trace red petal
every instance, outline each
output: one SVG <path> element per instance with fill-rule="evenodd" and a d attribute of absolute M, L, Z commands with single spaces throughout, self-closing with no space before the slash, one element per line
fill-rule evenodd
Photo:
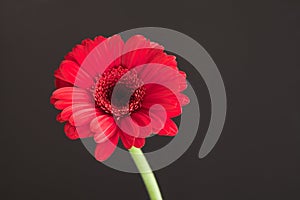
<path fill-rule="evenodd" d="M 146 93 L 143 100 L 142 107 L 148 110 L 154 105 L 157 104 L 163 106 L 165 109 L 169 118 L 171 118 L 180 115 L 182 111 L 181 106 L 178 100 L 176 95 L 173 92 L 166 88 L 162 86 L 153 84 L 147 84 L 149 85 L 145 85 L 146 89 Z"/>
<path fill-rule="evenodd" d="M 132 136 L 128 135 L 125 133 L 121 132 L 120 135 L 120 137 L 122 141 L 123 145 L 126 149 L 130 149 L 134 144 L 134 142 L 135 138 Z"/>
<path fill-rule="evenodd" d="M 111 155 L 114 151 L 118 142 L 119 137 L 118 134 L 115 134 L 115 135 L 105 142 L 101 143 L 98 143 L 95 149 L 95 158 L 99 161 L 101 162 L 107 159 L 107 158 L 111 156 Z"/>
<path fill-rule="evenodd" d="M 131 114 L 132 119 L 139 125 L 141 126 L 145 126 L 149 124 L 151 121 L 150 117 L 149 116 L 146 112 L 140 111 L 139 112 L 135 112 Z"/>
<path fill-rule="evenodd" d="M 130 149 L 133 145 L 134 146 L 138 148 L 142 148 L 145 144 L 145 138 L 136 138 L 134 137 L 121 132 L 120 135 L 120 137 L 122 141 L 123 145 L 126 149 Z"/>
<path fill-rule="evenodd" d="M 98 110 L 97 109 L 93 107 L 89 107 L 81 110 L 75 111 L 74 110 L 72 115 L 69 120 L 69 121 L 72 125 L 81 126 L 86 124 L 90 124 L 90 122 L 100 114 Z"/>
<path fill-rule="evenodd" d="M 94 43 L 95 41 L 95 46 L 106 40 L 106 38 L 102 36 L 97 36 L 96 38 L 95 36 Z"/>
<path fill-rule="evenodd" d="M 63 122 L 68 120 L 66 120 L 62 119 L 61 114 L 60 112 L 56 117 L 56 120 L 59 122 Z"/>
<path fill-rule="evenodd" d="M 54 91 L 50 99 L 50 102 L 54 105 L 56 109 L 62 110 L 68 108 L 69 109 L 65 111 L 68 116 L 64 115 L 63 114 L 63 119 L 68 119 L 71 111 L 71 110 L 72 109 L 67 107 L 73 106 L 73 109 L 75 105 L 82 104 L 86 105 L 88 104 L 92 105 L 93 101 L 90 94 L 86 91 L 82 89 L 73 87 L 64 87 L 58 89 Z"/>
<path fill-rule="evenodd" d="M 134 145 L 136 148 L 142 148 L 145 144 L 145 138 L 135 138 Z"/>
<path fill-rule="evenodd" d="M 72 50 L 72 51 L 68 53 L 65 57 L 66 60 L 74 61 L 75 62 L 79 65 L 81 65 L 81 64 L 87 55 L 88 53 L 87 49 L 82 45 L 76 45 Z"/>
<path fill-rule="evenodd" d="M 184 106 L 188 104 L 189 104 L 190 100 L 187 96 L 181 93 L 177 94 L 178 99 L 181 105 Z"/>
<path fill-rule="evenodd" d="M 84 138 L 93 137 L 94 133 L 92 132 L 91 132 L 89 124 L 88 124 L 86 125 L 85 125 L 77 127 L 76 128 L 79 138 Z"/>
<path fill-rule="evenodd" d="M 96 77 L 102 74 L 106 68 L 110 66 L 112 63 L 117 66 L 120 65 L 120 59 L 121 51 L 123 47 L 123 41 L 120 36 L 116 35 L 109 38 L 97 37 L 94 42 L 89 48 L 89 53 L 84 61 L 81 65 L 82 69 L 90 74 L 94 77 Z"/>
<path fill-rule="evenodd" d="M 167 119 L 165 125 L 163 129 L 159 131 L 158 135 L 171 136 L 175 136 L 177 134 L 178 130 L 177 126 L 171 119 Z"/>
<path fill-rule="evenodd" d="M 61 113 L 61 119 L 65 121 L 68 121 L 73 113 L 80 110 L 90 108 L 94 108 L 94 105 L 92 104 L 87 103 L 84 103 L 80 104 L 75 104 L 67 107 L 63 109 L 63 111 Z"/>
<path fill-rule="evenodd" d="M 86 72 L 86 70 L 80 67 L 79 66 L 78 64 L 72 61 L 68 60 L 64 60 L 60 65 L 59 69 L 55 72 L 55 77 L 76 86 L 83 88 L 87 88 L 91 87 L 94 83 L 93 75 L 94 77 L 95 75 L 94 74 L 90 75 L 90 74 Z"/>
<path fill-rule="evenodd" d="M 152 112 L 150 114 L 151 120 L 152 118 L 151 125 L 151 133 L 156 134 L 162 129 L 163 129 L 163 128 L 165 124 L 166 119 L 167 121 L 167 116 L 165 116 L 165 111 L 161 110 L 151 110 Z"/>
<path fill-rule="evenodd" d="M 69 107 L 64 108 L 62 112 L 61 111 L 60 116 L 61 120 L 66 121 L 68 121 L 73 112 L 72 111 L 72 106 L 67 106 Z"/>
<path fill-rule="evenodd" d="M 183 71 L 179 71 L 179 72 L 185 79 L 187 77 L 185 72 Z"/>
<path fill-rule="evenodd" d="M 77 127 L 73 126 L 69 123 L 67 122 L 64 127 L 64 130 L 66 135 L 69 139 L 74 140 L 80 138 L 85 138 L 93 136 L 93 133 L 90 131 L 89 126 L 83 126 Z"/>
<path fill-rule="evenodd" d="M 100 143 L 105 141 L 111 137 L 116 134 L 117 130 L 117 126 L 116 125 L 113 117 L 104 114 L 97 117 L 91 121 L 90 126 L 91 131 L 95 133 L 94 138 L 94 139 L 96 143 Z"/>
<path fill-rule="evenodd" d="M 139 134 L 138 137 L 141 138 L 145 138 L 151 135 L 152 131 L 151 124 L 150 125 L 151 120 L 146 110 L 142 109 L 138 110 L 140 111 L 131 114 L 131 117 L 135 125 L 138 127 L 139 131 L 138 130 Z"/>
<path fill-rule="evenodd" d="M 70 101 L 74 101 L 74 103 L 83 102 L 89 103 L 93 101 L 91 95 L 85 90 L 80 88 L 72 87 L 62 87 L 64 88 L 60 88 L 54 91 L 50 99 L 51 103 L 53 103 L 57 100 L 63 100 Z"/>
<path fill-rule="evenodd" d="M 166 66 L 168 66 L 174 69 L 177 69 L 177 64 L 176 57 L 172 55 L 167 55 L 167 54 L 163 52 L 159 54 L 150 62 L 153 63 L 157 63 L 162 64 Z"/>
<path fill-rule="evenodd" d="M 55 71 L 55 78 L 56 76 L 55 84 L 57 88 L 72 86 L 76 81 L 76 86 L 84 88 L 90 87 L 93 83 L 93 78 L 97 75 L 96 71 L 89 68 L 79 68 L 89 53 L 98 45 L 107 38 L 100 36 L 93 39 L 95 40 L 87 39 L 83 40 L 81 44 L 74 47 L 72 51 L 65 56 L 65 60 L 61 64 L 58 70 Z"/>
<path fill-rule="evenodd" d="M 127 40 L 126 44 L 125 42 L 122 58 L 122 65 L 127 67 L 130 68 L 151 62 L 155 56 L 163 52 L 163 47 L 154 42 L 150 42 L 150 40 L 148 40 L 143 36 L 139 35 L 135 35 Z"/>
<path fill-rule="evenodd" d="M 99 36 L 94 39 L 95 40 L 87 39 L 84 40 L 80 43 L 82 44 L 77 45 L 73 48 L 71 52 L 68 53 L 65 57 L 66 60 L 70 60 L 75 62 L 79 65 L 81 65 L 84 60 L 93 48 L 101 43 L 107 39 L 101 36 Z"/>
<path fill-rule="evenodd" d="M 66 109 L 64 108 L 68 107 L 72 105 L 72 100 L 54 100 L 55 102 L 53 103 L 55 108 L 59 110 Z"/>
<path fill-rule="evenodd" d="M 56 78 L 55 81 L 55 86 L 56 88 L 67 87 L 72 87 L 73 85 L 74 84 L 69 83 L 58 78 Z"/>
<path fill-rule="evenodd" d="M 100 75 L 105 71 L 105 69 L 111 66 L 119 66 L 121 63 L 121 55 L 124 43 L 122 39 L 119 35 L 115 35 L 109 38 L 108 38 L 94 49 L 89 54 L 86 60 L 83 62 L 81 67 L 85 70 L 84 71 L 90 72 L 92 71 Z"/>
<path fill-rule="evenodd" d="M 187 85 L 186 78 L 176 69 L 171 68 L 160 64 L 155 63 L 152 63 L 136 68 L 136 70 L 140 78 L 145 84 L 149 84 L 149 83 L 163 86 L 171 90 L 172 92 L 177 93 L 186 89 Z"/>
<path fill-rule="evenodd" d="M 79 138 L 79 136 L 76 130 L 76 128 L 68 123 L 66 123 L 64 127 L 64 130 L 66 135 L 69 139 L 74 140 Z"/>
<path fill-rule="evenodd" d="M 139 135 L 139 126 L 132 120 L 130 116 L 126 116 L 128 117 L 124 117 L 119 120 L 117 124 L 119 128 L 120 129 L 126 134 L 131 136 L 138 137 Z"/>

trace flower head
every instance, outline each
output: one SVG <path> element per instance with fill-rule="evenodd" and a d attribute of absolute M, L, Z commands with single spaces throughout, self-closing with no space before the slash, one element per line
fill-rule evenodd
<path fill-rule="evenodd" d="M 75 46 L 66 56 L 55 73 L 55 83 L 56 89 L 53 93 L 50 100 L 54 107 L 62 111 L 57 115 L 57 121 L 65 123 L 64 130 L 67 136 L 71 139 L 93 137 L 96 143 L 95 158 L 100 161 L 104 161 L 113 153 L 120 138 L 125 148 L 129 149 L 133 146 L 139 148 L 144 146 L 146 137 L 152 134 L 167 136 L 175 136 L 178 131 L 177 125 L 170 119 L 181 114 L 183 106 L 189 102 L 188 97 L 181 93 L 186 87 L 186 74 L 178 69 L 175 56 L 167 55 L 161 45 L 151 42 L 140 35 L 136 35 L 124 42 L 118 34 L 109 38 L 97 37 L 93 40 L 87 39 L 80 44 Z"/>

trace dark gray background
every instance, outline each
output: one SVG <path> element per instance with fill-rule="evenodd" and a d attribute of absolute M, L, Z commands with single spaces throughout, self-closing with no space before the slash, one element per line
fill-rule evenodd
<path fill-rule="evenodd" d="M 206 130 L 210 113 L 208 93 L 203 81 L 183 59 L 179 58 L 179 64 L 183 70 L 187 71 L 189 79 L 198 91 L 202 118 L 198 136 L 187 152 L 178 160 L 170 166 L 156 172 L 165 199 L 231 199 L 299 199 L 300 181 L 300 126 L 299 85 L 300 81 L 299 50 L 299 1 L 215 1 L 209 0 L 193 3 L 186 1 L 107 1 L 93 0 L 77 1 L 55 0 L 1 0 L 0 36 L 1 80 L 1 170 L 1 199 L 133 199 L 148 199 L 147 194 L 138 174 L 128 174 L 116 171 L 96 162 L 79 141 L 70 141 L 64 135 L 62 125 L 55 121 L 55 117 L 58 112 L 49 103 L 50 94 L 54 90 L 53 73 L 66 53 L 84 38 L 100 35 L 108 36 L 131 28 L 149 26 L 165 27 L 183 32 L 198 41 L 210 54 L 219 68 L 224 80 L 228 97 L 228 115 L 224 130 L 218 143 L 210 154 L 202 160 L 198 159 L 198 152 Z M 165 144 L 168 140 L 164 138 L 152 138 L 144 150 L 149 150 Z"/>

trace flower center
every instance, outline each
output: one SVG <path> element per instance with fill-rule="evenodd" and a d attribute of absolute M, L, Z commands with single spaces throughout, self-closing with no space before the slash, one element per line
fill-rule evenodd
<path fill-rule="evenodd" d="M 103 73 L 99 78 L 95 86 L 94 94 L 94 98 L 96 106 L 100 108 L 105 112 L 119 117 L 127 115 L 137 110 L 142 107 L 142 102 L 145 92 L 145 88 L 142 81 L 138 78 L 137 73 L 133 70 L 129 71 L 126 67 L 120 66 L 116 66 L 118 67 L 113 67 Z M 122 75 L 127 74 L 124 76 Z"/>

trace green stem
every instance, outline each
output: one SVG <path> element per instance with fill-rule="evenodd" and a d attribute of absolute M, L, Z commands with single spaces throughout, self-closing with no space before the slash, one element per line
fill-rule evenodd
<path fill-rule="evenodd" d="M 151 200 L 162 200 L 162 198 L 158 184 L 152 171 L 141 149 L 133 147 L 129 150 L 129 151 L 140 173 L 148 192 Z"/>

